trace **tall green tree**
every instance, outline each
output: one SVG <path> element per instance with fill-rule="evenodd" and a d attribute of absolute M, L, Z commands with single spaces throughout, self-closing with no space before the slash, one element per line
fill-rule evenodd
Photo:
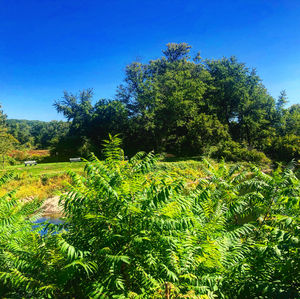
<path fill-rule="evenodd" d="M 204 97 L 205 92 L 209 88 L 210 76 L 201 63 L 196 63 L 190 60 L 189 53 L 191 47 L 184 43 L 180 44 L 168 44 L 167 49 L 163 52 L 165 56 L 156 60 L 153 60 L 146 64 L 135 62 L 129 65 L 126 70 L 125 83 L 118 88 L 117 97 L 121 102 L 125 104 L 131 117 L 143 133 L 142 138 L 150 139 L 150 143 L 157 151 L 167 150 L 175 146 L 173 144 L 187 133 L 187 126 L 188 122 L 196 117 L 199 112 L 204 111 L 207 104 Z"/>
<path fill-rule="evenodd" d="M 11 134 L 9 134 L 7 129 L 6 126 L 6 116 L 1 109 L 1 104 L 0 106 L 0 154 L 2 166 L 4 169 L 5 161 L 6 157 L 9 152 L 13 150 L 18 143 L 18 140 L 14 138 Z"/>
<path fill-rule="evenodd" d="M 111 101 L 104 99 L 98 100 L 94 106 L 92 103 L 93 93 L 91 89 L 81 91 L 78 95 L 70 94 L 65 92 L 62 100 L 56 101 L 54 105 L 57 111 L 65 116 L 69 122 L 70 128 L 67 134 L 62 136 L 58 140 L 52 151 L 57 152 L 66 156 L 74 154 L 85 156 L 92 152 L 99 154 L 102 140 L 110 133 L 115 134 L 119 132 L 123 133 L 128 132 L 128 125 L 127 127 L 128 117 L 125 105 L 118 101 Z"/>
<path fill-rule="evenodd" d="M 296 104 L 294 105 L 293 105 L 284 111 L 282 125 L 283 123 L 283 133 L 286 134 L 293 134 L 299 136 L 300 136 L 300 104 Z"/>
<path fill-rule="evenodd" d="M 7 117 L 5 113 L 4 115 L 4 112 L 3 112 L 1 104 L 0 105 L 0 127 L 1 127 L 5 126 Z"/>
<path fill-rule="evenodd" d="M 80 136 L 86 133 L 87 126 L 90 120 L 92 114 L 93 108 L 91 101 L 93 96 L 93 92 L 91 88 L 80 92 L 79 95 L 69 93 L 65 91 L 62 99 L 54 102 L 54 106 L 58 112 L 64 115 L 68 121 L 71 121 L 71 129 L 72 133 L 79 134 Z"/>
<path fill-rule="evenodd" d="M 5 165 L 5 161 L 7 157 L 7 156 L 12 150 L 16 149 L 16 147 L 19 143 L 17 139 L 15 139 L 12 135 L 8 133 L 6 128 L 0 128 L 0 155 L 3 169 Z"/>
<path fill-rule="evenodd" d="M 26 147 L 31 147 L 41 149 L 46 149 L 50 148 L 53 143 L 62 136 L 66 135 L 69 130 L 69 123 L 62 121 L 55 121 L 45 122 L 46 121 L 29 120 L 7 119 L 6 124 L 7 124 L 8 132 L 16 138 L 20 143 L 22 145 Z"/>
<path fill-rule="evenodd" d="M 240 141 L 246 141 L 251 146 L 257 146 L 264 138 L 270 134 L 273 119 L 275 115 L 275 101 L 268 93 L 254 69 L 249 69 L 244 63 L 238 62 L 234 56 L 229 58 L 223 58 L 219 60 L 205 60 L 206 68 L 213 78 L 211 92 L 207 95 L 210 99 L 210 105 L 211 111 L 215 112 L 222 123 L 228 125 L 233 139 Z"/>

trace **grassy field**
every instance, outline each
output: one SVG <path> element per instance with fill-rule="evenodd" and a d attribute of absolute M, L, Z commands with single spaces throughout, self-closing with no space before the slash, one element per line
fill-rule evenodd
<path fill-rule="evenodd" d="M 71 170 L 82 174 L 84 167 L 84 162 L 71 163 L 67 162 L 60 163 L 47 163 L 24 167 L 24 165 L 20 165 L 10 166 L 0 170 L 0 173 L 11 172 L 15 172 L 15 177 L 8 185 L 1 187 L 0 195 L 12 190 L 17 190 L 17 198 L 23 198 L 36 197 L 42 199 L 48 198 L 59 194 L 64 191 L 69 181 L 70 181 L 67 172 Z"/>
<path fill-rule="evenodd" d="M 0 174 L 7 172 L 14 172 L 16 175 L 14 180 L 12 180 L 8 185 L 1 187 L 0 195 L 12 190 L 17 190 L 17 198 L 23 198 L 36 197 L 42 199 L 52 197 L 59 194 L 65 190 L 67 185 L 70 180 L 67 174 L 69 170 L 82 174 L 84 169 L 84 162 L 68 163 L 70 162 L 62 162 L 60 163 L 47 163 L 24 167 L 24 165 L 9 166 L 0 170 Z M 202 176 L 203 176 L 202 168 L 203 164 L 202 162 L 194 161 L 181 161 L 179 162 L 160 162 L 158 165 L 158 171 L 167 171 L 171 175 L 182 178 L 188 181 L 192 181 Z"/>
<path fill-rule="evenodd" d="M 62 162 L 58 163 L 48 163 L 40 164 L 32 166 L 16 165 L 12 166 L 8 166 L 3 169 L 0 169 L 0 173 L 3 173 L 13 171 L 19 176 L 29 177 L 34 178 L 43 176 L 47 176 L 49 179 L 53 176 L 57 177 L 57 176 L 66 174 L 68 171 L 83 172 L 85 163 L 83 162 L 70 163 L 68 162 Z M 187 160 L 188 161 L 164 162 L 160 162 L 158 165 L 159 170 L 166 170 L 170 172 L 175 172 L 179 173 L 183 175 L 192 176 L 197 176 L 198 172 L 202 169 L 203 163 L 199 161 Z"/>
<path fill-rule="evenodd" d="M 58 163 L 46 163 L 33 166 L 28 166 L 20 165 L 10 166 L 0 170 L 0 174 L 11 171 L 15 173 L 15 178 L 8 185 L 1 187 L 0 196 L 11 190 L 17 190 L 17 198 L 29 198 L 33 197 L 41 199 L 51 198 L 65 191 L 70 179 L 66 172 L 70 171 L 74 171 L 81 174 L 83 173 L 85 162 L 79 162 L 73 163 L 65 162 Z M 207 176 L 203 170 L 205 165 L 201 161 L 187 160 L 188 161 L 164 162 L 160 162 L 157 167 L 156 172 L 166 172 L 171 176 L 185 181 L 190 184 L 192 184 L 200 178 Z M 211 160 L 209 161 L 214 165 L 219 165 L 215 161 Z M 247 163 L 243 163 L 245 167 L 250 166 Z"/>
<path fill-rule="evenodd" d="M 3 172 L 12 171 L 16 172 L 20 174 L 25 174 L 31 176 L 49 175 L 49 176 L 53 175 L 62 174 L 70 170 L 75 171 L 83 171 L 84 165 L 86 163 L 82 162 L 71 163 L 67 162 L 61 162 L 59 163 L 47 163 L 39 164 L 31 166 L 17 165 L 5 167 L 5 169 L 1 169 L 0 171 Z"/>

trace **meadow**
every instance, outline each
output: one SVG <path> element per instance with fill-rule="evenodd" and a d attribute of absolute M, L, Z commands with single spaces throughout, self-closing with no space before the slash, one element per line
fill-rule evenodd
<path fill-rule="evenodd" d="M 85 162 L 78 162 L 74 163 L 64 162 L 59 162 L 55 163 L 39 163 L 33 166 L 25 166 L 21 164 L 5 167 L 5 169 L 0 169 L 0 174 L 9 173 L 13 173 L 13 179 L 7 184 L 0 189 L 0 196 L 12 191 L 16 190 L 16 197 L 21 199 L 30 200 L 37 199 L 41 201 L 46 200 L 43 208 L 49 207 L 50 211 L 53 211 L 53 216 L 61 215 L 58 212 L 59 209 L 54 208 L 58 203 L 57 197 L 66 192 L 71 180 L 67 172 L 73 172 L 80 175 L 84 174 Z M 168 173 L 170 177 L 181 179 L 190 186 L 196 185 L 199 179 L 206 177 L 204 170 L 205 166 L 200 157 L 190 158 L 169 158 L 158 161 L 155 171 L 156 174 L 163 173 Z M 264 172 L 271 172 L 270 165 L 265 164 L 263 167 Z M 251 167 L 249 163 L 244 162 L 239 164 L 250 170 Z M 217 167 L 218 162 L 211 159 L 208 159 L 211 164 Z M 235 163 L 224 163 L 229 167 L 235 165 Z M 51 213 L 46 212 L 46 216 L 52 216 Z"/>
<path fill-rule="evenodd" d="M 36 165 L 32 166 L 26 166 L 25 168 L 24 164 L 15 165 L 11 166 L 8 166 L 4 169 L 0 169 L 0 172 L 13 171 L 14 171 L 20 174 L 25 174 L 30 176 L 51 175 L 56 175 L 71 170 L 78 171 L 82 171 L 84 166 L 84 162 L 68 163 L 70 162 L 59 162 L 57 163 L 40 163 Z"/>
<path fill-rule="evenodd" d="M 16 190 L 16 196 L 23 199 L 28 198 L 37 198 L 41 200 L 57 196 L 66 191 L 66 187 L 71 181 L 67 173 L 71 171 L 80 174 L 84 173 L 85 162 L 78 162 L 74 163 L 64 162 L 60 162 L 56 163 L 39 163 L 33 166 L 25 166 L 21 164 L 5 167 L 5 169 L 0 169 L 0 175 L 11 171 L 14 175 L 14 177 L 10 182 L 10 183 L 2 187 L 0 191 L 0 196 L 12 190 Z M 156 172 L 167 172 L 170 176 L 179 178 L 190 184 L 197 180 L 206 176 L 203 171 L 204 165 L 199 156 L 197 159 L 183 160 L 182 158 L 161 160 L 157 163 Z M 248 163 L 239 163 L 249 170 L 250 164 Z M 270 170 L 269 165 L 264 165 L 264 171 L 269 172 Z M 216 161 L 209 159 L 210 163 L 213 165 L 219 165 Z M 229 166 L 234 165 L 234 163 L 225 163 Z"/>
<path fill-rule="evenodd" d="M 19 198 L 37 198 L 42 200 L 60 194 L 64 189 L 70 180 L 67 174 L 68 171 L 74 171 L 78 173 L 83 173 L 85 162 L 68 163 L 70 162 L 61 162 L 59 163 L 43 163 L 32 166 L 25 166 L 22 164 L 4 167 L 6 169 L 0 169 L 0 175 L 11 171 L 14 175 L 14 178 L 10 182 L 10 183 L 2 187 L 0 191 L 0 196 L 12 190 L 16 190 L 16 196 Z"/>
<path fill-rule="evenodd" d="M 70 183 L 70 178 L 67 174 L 70 170 L 79 174 L 83 174 L 84 170 L 85 162 L 77 162 L 75 163 L 63 162 L 57 163 L 42 163 L 32 166 L 25 166 L 22 164 L 4 167 L 6 169 L 0 169 L 0 175 L 9 172 L 14 173 L 14 177 L 10 182 L 10 183 L 2 187 L 0 191 L 0 196 L 12 190 L 16 190 L 16 196 L 19 198 L 37 198 L 42 200 L 59 195 L 66 190 L 67 184 Z M 162 171 L 168 171 L 170 175 L 184 178 L 188 181 L 192 181 L 204 175 L 202 171 L 203 165 L 200 161 L 196 161 L 190 160 L 191 161 L 168 162 L 158 162 L 158 169 Z"/>

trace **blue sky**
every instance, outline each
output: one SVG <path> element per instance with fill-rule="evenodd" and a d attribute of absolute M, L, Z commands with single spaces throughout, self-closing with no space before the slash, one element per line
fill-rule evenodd
<path fill-rule="evenodd" d="M 9 0 L 0 2 L 0 102 L 9 118 L 37 119 L 42 120 L 63 119 L 52 106 L 54 100 L 61 98 L 64 90 L 75 92 L 87 88 L 94 88 L 96 99 L 114 97 L 116 87 L 122 82 L 126 65 L 138 58 L 145 62 L 161 56 L 161 51 L 168 42 L 186 42 L 193 46 L 193 53 L 200 51 L 203 58 L 217 58 L 234 55 L 251 67 L 255 67 L 271 95 L 277 97 L 281 89 L 286 89 L 290 104 L 300 103 L 300 0 L 277 1 L 273 0 L 235 0 L 217 1 L 187 0 L 183 1 L 171 0 L 138 0 L 108 0 L 104 1 L 98 0 Z"/>

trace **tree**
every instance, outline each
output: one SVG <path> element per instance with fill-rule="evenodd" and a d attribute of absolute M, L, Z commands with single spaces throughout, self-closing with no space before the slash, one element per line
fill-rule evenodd
<path fill-rule="evenodd" d="M 284 111 L 283 116 L 282 125 L 283 123 L 283 133 L 286 134 L 293 134 L 299 136 L 300 136 L 300 104 L 296 104 L 294 105 L 293 105 L 286 110 Z"/>
<path fill-rule="evenodd" d="M 276 111 L 278 112 L 282 112 L 283 109 L 285 104 L 288 102 L 287 97 L 286 91 L 284 90 L 283 89 L 280 93 L 280 94 L 277 101 L 276 102 Z"/>
<path fill-rule="evenodd" d="M 228 126 L 221 123 L 215 115 L 209 115 L 202 113 L 199 114 L 192 120 L 187 124 L 187 130 L 188 132 L 184 140 L 187 143 L 185 149 L 189 148 L 188 154 L 208 153 L 210 146 L 217 145 L 231 138 L 228 131 Z"/>
<path fill-rule="evenodd" d="M 137 149 L 146 151 L 167 152 L 179 155 L 197 155 L 210 152 L 209 147 L 217 145 L 225 139 L 240 151 L 254 150 L 270 152 L 270 147 L 278 136 L 292 135 L 299 136 L 299 110 L 297 105 L 285 110 L 284 106 L 287 101 L 286 92 L 282 91 L 277 101 L 268 93 L 255 69 L 251 69 L 234 57 L 225 58 L 214 60 L 203 60 L 198 53 L 193 59 L 190 55 L 191 46 L 185 43 L 169 43 L 163 52 L 163 56 L 145 63 L 139 62 L 133 62 L 126 67 L 124 82 L 118 87 L 116 96 L 114 100 L 101 99 L 92 105 L 92 90 L 83 91 L 76 95 L 65 92 L 63 99 L 54 103 L 55 108 L 66 117 L 70 124 L 70 130 L 64 138 L 57 138 L 56 148 L 58 153 L 65 146 L 65 154 L 87 155 L 91 150 L 100 155 L 99 148 L 102 140 L 109 133 L 121 133 L 124 140 L 125 150 L 132 155 Z M 229 147 L 225 145 L 217 147 L 221 150 Z M 297 140 L 297 138 L 287 138 L 286 140 Z M 286 157 L 290 159 L 296 155 Z M 72 145 L 66 150 L 68 144 Z M 284 156 L 282 154 L 272 156 Z M 239 143 L 238 147 L 234 142 Z"/>
<path fill-rule="evenodd" d="M 57 140 L 68 133 L 69 129 L 69 123 L 62 121 L 51 121 L 49 122 L 33 120 L 28 120 L 8 119 L 6 122 L 9 133 L 15 137 L 20 143 L 24 147 L 29 148 L 31 147 L 41 149 L 49 149 L 52 145 Z"/>
<path fill-rule="evenodd" d="M 88 130 L 90 123 L 93 111 L 93 107 L 91 102 L 93 94 L 92 89 L 88 89 L 80 92 L 78 95 L 76 94 L 69 93 L 65 91 L 62 99 L 55 101 L 54 106 L 58 112 L 63 114 L 67 119 L 70 124 L 70 129 L 68 133 L 65 137 L 59 138 L 58 143 L 62 143 L 64 146 L 63 150 L 65 155 L 80 154 L 84 157 L 86 153 L 85 150 L 86 148 L 87 152 L 90 147 L 90 143 L 88 134 Z M 52 152 L 57 152 L 61 155 L 64 154 L 58 150 L 62 147 L 58 144 Z M 69 142 L 65 142 L 65 140 L 69 140 Z"/>
<path fill-rule="evenodd" d="M 2 166 L 4 169 L 5 162 L 5 158 L 8 153 L 13 149 L 18 142 L 12 135 L 7 132 L 6 123 L 6 116 L 1 109 L 1 104 L 0 106 L 0 155 L 2 159 Z"/>
<path fill-rule="evenodd" d="M 68 120 L 70 127 L 68 133 L 57 138 L 58 140 L 51 152 L 57 152 L 64 156 L 75 154 L 83 156 L 87 156 L 92 152 L 100 155 L 100 148 L 102 140 L 110 133 L 115 134 L 119 131 L 123 133 L 128 132 L 128 114 L 124 104 L 118 101 L 111 101 L 104 99 L 97 101 L 95 105 L 92 105 L 92 99 L 93 93 L 91 89 L 80 91 L 79 95 L 70 94 L 65 91 L 63 99 L 54 103 L 54 105 L 59 113 L 62 113 Z"/>
<path fill-rule="evenodd" d="M 114 100 L 110 101 L 105 99 L 100 99 L 102 100 L 97 101 L 94 107 L 93 113 L 90 124 L 88 136 L 90 137 L 98 152 L 101 146 L 103 138 L 104 140 L 109 133 L 114 135 L 122 132 L 123 136 L 127 136 L 129 131 L 128 112 L 124 104 L 118 101 Z"/>
<path fill-rule="evenodd" d="M 20 144 L 24 145 L 28 147 L 32 147 L 35 146 L 35 137 L 32 131 L 32 126 L 33 128 L 34 121 L 20 120 L 12 119 L 8 119 L 6 122 L 8 130 L 8 134 L 9 133 L 15 137 L 20 143 Z"/>
<path fill-rule="evenodd" d="M 264 138 L 270 134 L 268 131 L 271 127 L 275 111 L 275 101 L 267 92 L 260 79 L 257 75 L 254 69 L 250 70 L 245 64 L 237 61 L 236 57 L 224 58 L 218 60 L 205 60 L 206 67 L 213 79 L 212 84 L 214 88 L 210 88 L 208 96 L 211 100 L 210 104 L 211 111 L 215 112 L 222 123 L 228 125 L 233 139 L 239 141 L 246 141 L 251 146 L 257 146 Z"/>
<path fill-rule="evenodd" d="M 129 65 L 126 69 L 125 83 L 118 88 L 117 99 L 126 105 L 130 116 L 138 126 L 138 130 L 142 132 L 142 140 L 148 139 L 149 141 L 145 144 L 150 144 L 158 151 L 170 150 L 174 139 L 183 137 L 187 132 L 187 123 L 195 117 L 206 105 L 204 97 L 205 91 L 207 90 L 210 77 L 208 72 L 204 70 L 203 65 L 189 61 L 188 53 L 191 47 L 184 43 L 180 44 L 168 44 L 167 49 L 163 52 L 166 56 L 159 59 L 151 61 L 147 64 L 136 62 Z"/>
<path fill-rule="evenodd" d="M 139 141 L 139 144 L 150 145 L 147 149 L 153 148 L 158 151 L 169 151 L 177 153 L 189 152 L 190 147 L 185 147 L 182 141 L 190 134 L 189 130 L 193 128 L 195 137 L 195 126 L 190 126 L 190 122 L 195 123 L 195 119 L 202 113 L 212 116 L 224 126 L 228 128 L 232 139 L 239 142 L 246 142 L 249 147 L 256 147 L 261 150 L 264 148 L 264 139 L 275 134 L 273 125 L 276 114 L 275 100 L 268 93 L 254 69 L 249 69 L 245 64 L 240 62 L 234 57 L 203 61 L 198 54 L 193 60 L 190 59 L 189 52 L 191 47 L 185 43 L 179 44 L 168 44 L 167 49 L 163 51 L 164 57 L 146 63 L 134 62 L 127 67 L 124 83 L 118 88 L 117 99 L 126 105 L 130 118 L 134 120 L 135 128 L 142 137 L 143 142 Z M 202 134 L 200 129 L 197 136 Z"/>
<path fill-rule="evenodd" d="M 68 121 L 71 121 L 71 128 L 72 133 L 82 135 L 84 134 L 88 124 L 90 120 L 93 109 L 91 102 L 92 96 L 93 98 L 93 93 L 92 89 L 88 89 L 80 92 L 79 95 L 69 93 L 65 91 L 62 99 L 54 102 L 54 107 L 56 108 L 57 112 L 61 113 L 66 117 Z"/>
<path fill-rule="evenodd" d="M 14 149 L 15 149 L 16 145 L 19 143 L 11 134 L 7 133 L 7 129 L 3 128 L 0 128 L 0 154 L 2 162 L 2 166 L 4 169 L 5 163 L 5 159 L 8 153 Z"/>
<path fill-rule="evenodd" d="M 185 59 L 185 60 L 189 58 L 188 54 L 189 54 L 191 47 L 191 46 L 186 43 L 178 43 L 180 44 L 174 43 L 168 43 L 167 45 L 167 49 L 162 51 L 165 56 L 169 62 L 172 62 Z"/>
<path fill-rule="evenodd" d="M 7 117 L 5 113 L 4 115 L 2 108 L 2 107 L 0 103 L 0 127 L 4 127 L 5 126 Z"/>

